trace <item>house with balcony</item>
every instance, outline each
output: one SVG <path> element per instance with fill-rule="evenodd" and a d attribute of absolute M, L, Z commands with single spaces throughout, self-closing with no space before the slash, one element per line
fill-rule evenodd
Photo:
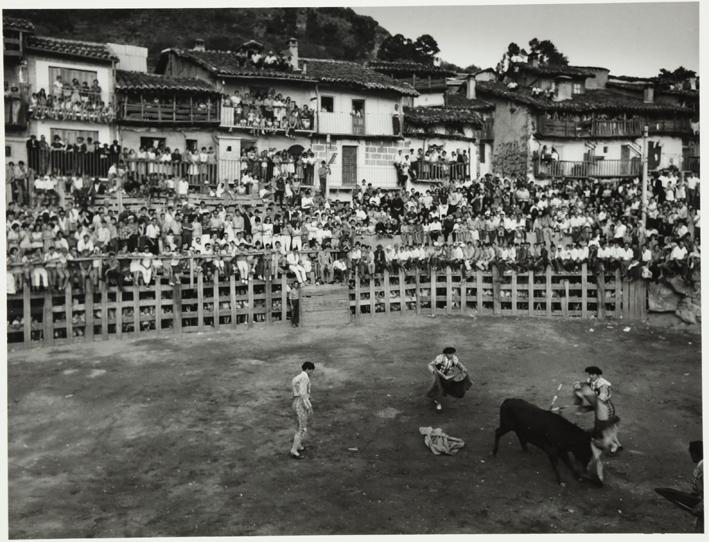
<path fill-rule="evenodd" d="M 218 163 L 225 168 L 240 158 L 242 149 L 255 148 L 259 151 L 268 149 L 287 150 L 294 155 L 311 148 L 318 161 L 324 160 L 330 164 L 329 186 L 348 190 L 363 178 L 379 186 L 396 186 L 396 173 L 392 165 L 398 150 L 405 147 L 402 132 L 404 99 L 419 95 L 408 83 L 398 81 L 354 62 L 299 57 L 297 41 L 293 39 L 280 55 L 264 50 L 261 44 L 252 40 L 233 51 L 207 50 L 199 40 L 193 49 L 167 49 L 162 52 L 156 72 L 171 77 L 187 77 L 201 79 L 216 88 L 223 96 L 220 111 L 219 129 L 216 134 Z M 277 59 L 266 64 L 266 58 Z"/>
<path fill-rule="evenodd" d="M 469 75 L 454 93 L 444 94 L 444 104 L 439 106 L 419 106 L 405 109 L 405 127 L 404 134 L 411 142 L 411 149 L 429 149 L 434 147 L 440 152 L 445 151 L 447 157 L 465 155 L 465 166 L 454 165 L 444 168 L 418 168 L 422 171 L 417 177 L 422 180 L 442 180 L 451 176 L 464 179 L 475 178 L 490 172 L 492 144 L 494 139 L 494 104 L 476 97 L 476 81 L 474 75 Z"/>
<path fill-rule="evenodd" d="M 34 25 L 29 20 L 3 16 L 3 48 L 4 64 L 3 79 L 5 83 L 5 138 L 21 137 L 26 133 L 29 117 L 28 110 L 29 94 L 29 86 L 25 53 L 27 37 L 33 35 L 35 31 Z"/>
<path fill-rule="evenodd" d="M 644 126 L 649 127 L 648 164 L 650 171 L 670 166 L 682 167 L 683 140 L 691 130 L 691 110 L 684 106 L 654 101 L 652 88 L 646 88 L 642 96 L 632 96 L 608 86 L 608 69 L 593 67 L 562 66 L 540 66 L 533 63 L 513 63 L 500 81 L 477 81 L 478 96 L 495 104 L 493 170 L 507 175 L 524 176 L 532 173 L 537 177 L 593 177 L 606 178 L 639 176 L 641 172 L 642 131 Z"/>
<path fill-rule="evenodd" d="M 368 68 L 398 80 L 408 83 L 418 92 L 419 96 L 407 98 L 405 105 L 411 107 L 434 106 L 443 106 L 445 102 L 445 95 L 449 88 L 449 80 L 457 76 L 457 72 L 437 66 L 407 61 L 372 61 L 367 64 Z"/>

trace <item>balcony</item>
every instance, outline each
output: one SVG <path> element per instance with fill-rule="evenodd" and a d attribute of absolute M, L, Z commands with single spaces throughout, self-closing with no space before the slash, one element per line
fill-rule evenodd
<path fill-rule="evenodd" d="M 20 131 L 26 129 L 28 124 L 29 116 L 28 102 L 26 96 L 26 85 L 19 85 L 20 91 L 15 93 L 10 93 L 4 97 L 5 115 L 5 129 L 8 131 Z M 12 84 L 13 87 L 18 84 Z"/>
<path fill-rule="evenodd" d="M 683 119 L 655 120 L 650 120 L 646 121 L 650 135 L 657 134 L 662 134 L 689 133 L 693 131 L 691 126 L 690 119 L 685 118 Z"/>
<path fill-rule="evenodd" d="M 682 166 L 683 171 L 690 171 L 698 176 L 700 173 L 700 156 L 686 156 L 683 160 L 683 168 Z"/>
<path fill-rule="evenodd" d="M 179 101 L 176 97 L 151 100 L 123 97 L 119 99 L 117 120 L 122 123 L 133 123 L 167 125 L 176 124 L 194 125 L 199 124 L 216 124 L 220 123 L 219 106 L 217 101 L 208 99 L 198 101 L 191 98 L 185 99 L 180 97 Z"/>
<path fill-rule="evenodd" d="M 114 121 L 116 117 L 112 96 L 107 102 L 103 102 L 98 99 L 94 99 L 90 96 L 84 97 L 79 101 L 74 101 L 61 99 L 55 100 L 50 96 L 46 100 L 28 104 L 29 119 L 38 120 L 67 121 L 99 123 L 109 123 Z"/>
<path fill-rule="evenodd" d="M 413 180 L 439 182 L 454 180 L 464 180 L 470 178 L 470 164 L 458 162 L 428 162 L 424 160 L 420 160 L 411 163 L 410 170 Z"/>
<path fill-rule="evenodd" d="M 593 177 L 597 178 L 634 177 L 641 175 L 641 163 L 640 159 L 632 159 L 630 160 L 608 160 L 586 161 L 568 161 L 564 160 L 540 161 L 535 162 L 534 167 L 534 174 L 538 177 L 549 177 L 560 178 L 564 177 L 573 178 L 582 178 Z"/>
<path fill-rule="evenodd" d="M 223 104 L 220 113 L 220 127 L 234 129 L 252 131 L 263 130 L 270 133 L 284 133 L 288 131 L 311 133 L 315 130 L 315 123 L 312 114 L 299 117 L 297 121 L 293 125 L 283 126 L 281 122 L 276 122 L 275 119 L 269 122 L 264 119 L 263 128 L 259 127 L 260 123 L 258 121 L 251 123 L 248 118 L 243 115 L 237 116 L 235 107 Z"/>
<path fill-rule="evenodd" d="M 666 120 L 636 119 L 619 120 L 596 119 L 580 121 L 561 119 L 548 119 L 540 116 L 537 125 L 537 131 L 540 136 L 567 138 L 636 138 L 642 136 L 644 126 L 648 125 L 649 135 L 668 133 L 687 133 L 692 131 L 689 119 L 670 119 Z"/>
<path fill-rule="evenodd" d="M 362 136 L 400 136 L 395 130 L 394 114 L 369 114 L 357 115 L 350 113 L 334 113 L 321 111 L 318 114 L 317 132 L 324 134 Z"/>

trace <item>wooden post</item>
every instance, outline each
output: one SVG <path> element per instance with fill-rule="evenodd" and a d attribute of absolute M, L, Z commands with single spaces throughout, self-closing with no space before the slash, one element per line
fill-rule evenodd
<path fill-rule="evenodd" d="M 203 304 L 204 300 L 203 295 L 203 274 L 198 272 L 197 277 L 197 287 L 198 307 L 197 305 L 198 313 L 198 327 L 199 331 L 204 331 L 204 309 Z"/>
<path fill-rule="evenodd" d="M 430 269 L 430 297 L 429 295 L 430 303 L 430 310 L 432 315 L 435 315 L 436 311 L 437 299 L 437 271 L 432 266 Z"/>
<path fill-rule="evenodd" d="M 421 295 L 420 272 L 418 266 L 415 270 L 415 284 L 416 288 L 415 293 L 415 306 L 416 314 L 421 314 L 421 304 L 420 299 Z"/>
<path fill-rule="evenodd" d="M 287 278 L 285 272 L 281 278 L 282 283 L 281 284 L 281 303 L 282 305 L 281 320 L 284 324 L 287 320 L 288 301 L 287 296 Z"/>
<path fill-rule="evenodd" d="M 512 315 L 518 315 L 517 306 L 517 274 L 514 270 L 511 277 L 511 291 Z"/>
<path fill-rule="evenodd" d="M 460 310 L 461 314 L 465 313 L 467 309 L 467 277 L 464 271 L 464 267 L 461 267 L 460 295 Z"/>
<path fill-rule="evenodd" d="M 181 281 L 175 281 L 173 288 L 172 308 L 173 314 L 173 331 L 178 333 L 182 333 L 182 302 L 181 298 L 182 286 Z"/>
<path fill-rule="evenodd" d="M 528 314 L 530 317 L 534 315 L 534 300 L 535 296 L 534 283 L 534 273 L 531 269 L 528 273 Z"/>
<path fill-rule="evenodd" d="M 133 290 L 133 298 L 134 320 L 134 333 L 136 334 L 140 333 L 141 329 L 140 303 L 140 287 L 135 283 Z"/>
<path fill-rule="evenodd" d="M 385 302 L 385 313 L 388 314 L 390 313 L 390 285 L 389 281 L 390 279 L 389 275 L 388 270 L 385 269 L 383 275 Z"/>
<path fill-rule="evenodd" d="M 631 308 L 632 299 L 630 282 L 627 278 L 622 281 L 623 294 L 622 297 L 622 310 L 623 318 L 627 320 L 632 319 L 632 306 Z"/>
<path fill-rule="evenodd" d="M 501 313 L 500 286 L 500 275 L 498 267 L 496 265 L 492 265 L 492 275 L 493 297 L 493 314 L 498 315 Z"/>
<path fill-rule="evenodd" d="M 622 284 L 620 274 L 620 270 L 616 268 L 615 275 L 615 315 L 619 320 L 622 315 L 622 299 L 623 295 L 622 290 Z"/>
<path fill-rule="evenodd" d="M 564 287 L 564 296 L 562 300 L 562 314 L 566 319 L 569 315 L 569 281 L 566 277 L 562 280 Z"/>
<path fill-rule="evenodd" d="M 176 102 L 176 97 L 173 93 L 173 100 L 172 121 L 175 122 L 176 122 L 176 111 L 177 107 Z"/>
<path fill-rule="evenodd" d="M 122 300 L 122 290 L 117 286 L 115 297 L 115 334 L 118 339 L 122 338 L 122 324 L 123 320 L 122 307 L 123 307 Z"/>
<path fill-rule="evenodd" d="M 370 317 L 374 317 L 376 306 L 376 294 L 375 290 L 374 281 L 373 281 L 370 276 L 369 286 L 370 292 Z"/>
<path fill-rule="evenodd" d="M 219 271 L 215 269 L 213 276 L 214 281 L 213 282 L 213 327 L 218 330 L 219 327 L 220 304 L 219 287 Z"/>
<path fill-rule="evenodd" d="M 230 307 L 231 323 L 232 327 L 237 325 L 237 319 L 236 296 L 236 290 L 235 277 L 232 273 L 229 278 L 230 298 Z M 283 320 L 285 320 L 285 314 L 282 315 Z"/>
<path fill-rule="evenodd" d="M 52 305 L 52 297 L 50 291 L 46 290 L 44 293 L 43 316 L 43 340 L 45 344 L 50 345 L 54 343 L 54 331 Z"/>
<path fill-rule="evenodd" d="M 445 313 L 450 315 L 453 301 L 452 290 L 453 292 L 452 281 L 452 271 L 450 266 L 446 266 L 446 304 Z"/>
<path fill-rule="evenodd" d="M 247 316 L 247 323 L 251 326 L 254 322 L 254 283 L 253 279 L 249 278 L 247 282 L 247 293 L 248 297 L 247 301 L 248 305 Z"/>
<path fill-rule="evenodd" d="M 605 319 L 606 314 L 605 295 L 605 270 L 604 272 L 598 273 L 596 277 L 596 286 L 597 308 L 597 314 L 598 318 L 602 320 Z"/>
<path fill-rule="evenodd" d="M 84 304 L 85 314 L 85 324 L 84 337 L 88 340 L 93 340 L 94 336 L 94 324 L 93 289 L 92 280 L 88 279 L 85 282 L 85 300 Z"/>
<path fill-rule="evenodd" d="M 101 282 L 101 323 L 102 335 L 104 339 L 108 339 L 109 334 L 108 327 L 108 288 L 106 282 Z"/>
<path fill-rule="evenodd" d="M 162 321 L 161 319 L 162 315 L 161 285 L 160 278 L 156 273 L 155 278 L 154 294 L 155 308 L 155 329 L 156 333 L 160 334 Z"/>
<path fill-rule="evenodd" d="M 581 271 L 582 275 L 582 280 L 581 284 L 582 292 L 582 318 L 586 319 L 588 316 L 587 304 L 588 302 L 587 289 L 588 285 L 587 276 L 587 264 L 583 262 Z"/>
<path fill-rule="evenodd" d="M 406 295 L 406 291 L 405 282 L 406 276 L 402 269 L 399 269 L 399 281 L 400 303 L 400 310 L 402 315 L 407 309 Z"/>
<path fill-rule="evenodd" d="M 66 336 L 68 340 L 73 340 L 73 306 L 72 285 L 70 281 L 65 291 L 65 305 L 64 309 L 66 325 Z"/>
<path fill-rule="evenodd" d="M 546 316 L 548 317 L 552 316 L 552 299 L 553 299 L 551 267 L 547 265 L 546 272 Z"/>
<path fill-rule="evenodd" d="M 272 282 L 269 276 L 265 282 L 265 292 L 266 314 L 266 322 L 270 324 L 272 323 Z"/>
<path fill-rule="evenodd" d="M 360 306 L 361 302 L 359 297 L 361 294 L 359 290 L 359 275 L 355 274 L 355 318 L 361 314 L 362 310 Z"/>
<path fill-rule="evenodd" d="M 478 313 L 482 314 L 483 310 L 483 288 L 482 271 L 478 268 L 476 271 L 476 308 Z"/>
<path fill-rule="evenodd" d="M 25 284 L 23 288 L 23 325 L 24 343 L 30 344 L 32 340 L 32 333 L 31 335 L 32 327 L 31 300 L 30 284 Z"/>

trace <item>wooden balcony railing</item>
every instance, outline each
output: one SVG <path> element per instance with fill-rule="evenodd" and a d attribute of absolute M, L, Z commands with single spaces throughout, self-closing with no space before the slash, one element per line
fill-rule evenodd
<path fill-rule="evenodd" d="M 387 136 L 400 135 L 395 132 L 395 123 L 393 114 L 373 114 L 367 113 L 360 116 L 349 113 L 341 113 L 319 112 L 318 117 L 317 131 L 320 133 L 350 135 Z"/>
<path fill-rule="evenodd" d="M 538 161 L 535 163 L 534 170 L 535 176 L 546 177 L 555 177 L 559 178 L 564 177 L 574 178 L 597 177 L 599 178 L 604 177 L 610 178 L 615 177 L 632 177 L 641 175 L 641 163 L 639 159 L 633 159 L 631 160 L 609 160 L 587 161 L 568 161 L 564 160 Z"/>
<path fill-rule="evenodd" d="M 685 133 L 693 131 L 689 120 L 687 117 L 686 119 L 651 120 L 646 121 L 648 126 L 649 134 L 676 133 Z"/>
<path fill-rule="evenodd" d="M 178 100 L 156 102 L 145 100 L 140 101 L 128 100 L 124 98 L 119 102 L 118 113 L 118 121 L 129 122 L 140 122 L 162 124 L 218 124 L 220 120 L 218 100 L 206 100 L 202 102 L 197 102 L 192 100 L 186 101 L 176 101 Z"/>
<path fill-rule="evenodd" d="M 412 163 L 411 168 L 416 180 L 429 181 L 463 180 L 470 178 L 470 164 L 458 162 L 428 162 L 424 160 L 420 160 Z"/>
<path fill-rule="evenodd" d="M 663 120 L 641 119 L 616 120 L 596 119 L 585 121 L 579 121 L 560 119 L 547 119 L 541 116 L 538 120 L 537 132 L 543 136 L 569 138 L 581 138 L 596 137 L 600 138 L 615 137 L 641 137 L 644 126 L 648 125 L 649 134 L 668 133 L 686 133 L 691 131 L 690 119 L 671 119 Z"/>

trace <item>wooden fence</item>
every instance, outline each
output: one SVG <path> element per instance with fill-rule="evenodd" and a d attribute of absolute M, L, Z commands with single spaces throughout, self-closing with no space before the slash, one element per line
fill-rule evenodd
<path fill-rule="evenodd" d="M 206 281 L 200 273 L 194 281 L 171 286 L 159 275 L 151 286 L 126 286 L 122 291 L 101 284 L 97 291 L 92 290 L 89 283 L 85 292 L 72 291 L 71 287 L 60 293 L 31 293 L 28 288 L 7 298 L 8 326 L 8 342 L 11 346 L 70 342 L 232 328 L 258 323 L 273 324 L 283 323 L 291 317 L 287 304 L 286 275 L 272 281 L 253 280 L 244 285 L 233 276 L 220 276 L 215 273 L 214 280 Z M 434 272 L 414 270 L 391 275 L 385 273 L 382 279 L 363 282 L 357 276 L 349 289 L 349 307 L 354 318 L 372 317 L 378 313 L 441 314 L 468 314 L 574 318 L 610 317 L 637 320 L 645 319 L 647 310 L 646 282 L 622 280 L 618 271 L 600 278 L 587 271 L 585 265 L 581 273 L 553 273 L 550 269 L 540 274 L 529 272 L 498 275 L 497 271 L 473 272 L 465 277 L 449 268 Z"/>
<path fill-rule="evenodd" d="M 483 315 L 530 316 L 573 318 L 601 318 L 612 317 L 633 320 L 644 320 L 647 315 L 647 287 L 644 281 L 622 280 L 619 271 L 599 276 L 589 272 L 584 264 L 581 272 L 555 273 L 549 268 L 543 273 L 526 272 L 499 275 L 496 271 L 473 271 L 465 277 L 449 268 L 431 273 L 417 271 L 390 276 L 387 272 L 379 285 L 373 281 L 363 285 L 357 278 L 350 292 L 350 307 L 354 317 L 371 316 L 380 313 L 452 314 L 473 312 Z"/>

